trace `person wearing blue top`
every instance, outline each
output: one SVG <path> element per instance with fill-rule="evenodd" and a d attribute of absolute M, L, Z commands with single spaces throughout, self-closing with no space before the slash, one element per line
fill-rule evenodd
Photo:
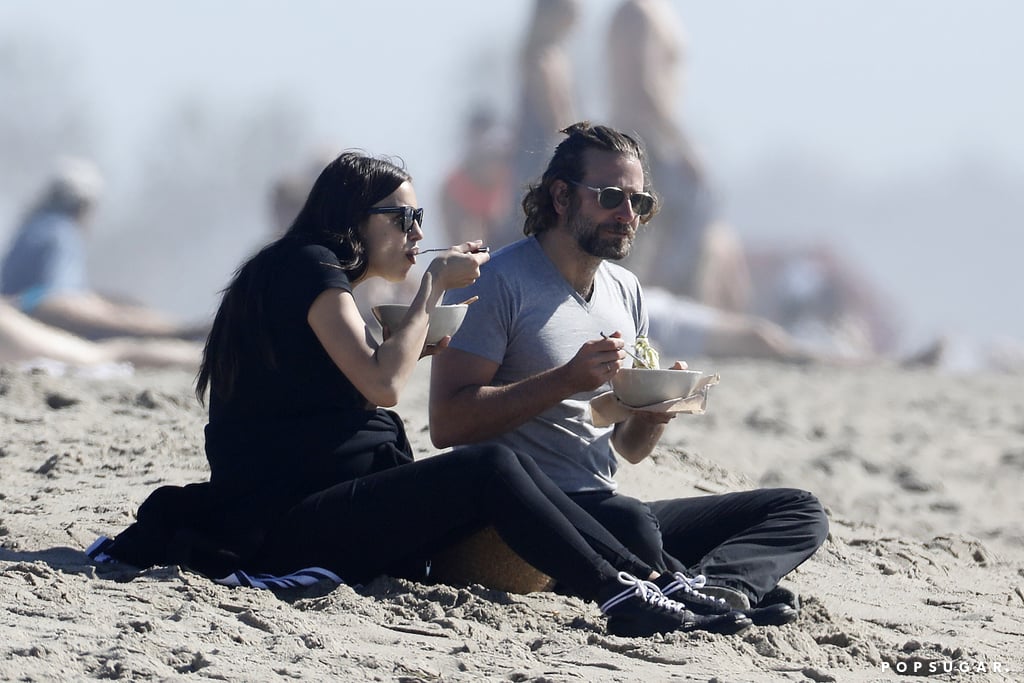
<path fill-rule="evenodd" d="M 55 175 L 17 230 L 0 267 L 0 293 L 23 312 L 41 322 L 90 340 L 97 340 L 120 337 L 149 337 L 195 339 L 204 336 L 208 327 L 204 322 L 197 325 L 181 324 L 162 313 L 138 304 L 115 301 L 94 291 L 88 279 L 86 238 L 91 219 L 102 190 L 103 180 L 95 165 L 85 159 L 67 158 L 60 161 Z"/>
<path fill-rule="evenodd" d="M 65 159 L 53 181 L 39 202 L 28 214 L 14 238 L 0 268 L 0 294 L 13 298 L 22 312 L 31 313 L 46 299 L 60 293 L 87 292 L 85 227 L 103 185 L 98 172 L 89 162 Z"/>

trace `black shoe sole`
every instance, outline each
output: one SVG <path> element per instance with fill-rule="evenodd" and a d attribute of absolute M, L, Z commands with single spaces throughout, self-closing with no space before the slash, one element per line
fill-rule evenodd
<path fill-rule="evenodd" d="M 800 598 L 795 592 L 787 588 L 780 586 L 776 586 L 773 590 L 769 591 L 756 606 L 761 607 L 765 607 L 776 604 L 785 604 L 798 612 L 800 608 Z"/>
<path fill-rule="evenodd" d="M 763 626 L 781 626 L 795 621 L 800 614 L 788 604 L 779 603 L 742 611 L 743 613 L 750 618 L 754 625 Z"/>
<path fill-rule="evenodd" d="M 740 612 L 734 612 L 722 615 L 694 615 L 693 619 L 684 622 L 664 623 L 658 626 L 653 626 L 648 620 L 638 620 L 609 617 L 606 628 L 609 634 L 624 637 L 645 637 L 660 633 L 668 633 L 677 631 L 688 632 L 702 631 L 724 635 L 733 635 L 746 629 L 753 624 L 752 620 Z"/>
<path fill-rule="evenodd" d="M 679 601 L 701 618 L 708 618 L 723 617 L 729 614 L 741 614 L 749 618 L 754 625 L 763 626 L 779 626 L 790 623 L 798 618 L 798 611 L 792 608 L 789 604 L 781 603 L 771 604 L 743 610 L 734 610 L 688 601 L 684 595 Z"/>
<path fill-rule="evenodd" d="M 703 631 L 725 635 L 733 635 L 746 629 L 754 623 L 748 616 L 738 611 L 732 611 L 721 615 L 695 615 L 695 620 L 686 622 L 679 630 L 686 632 Z"/>

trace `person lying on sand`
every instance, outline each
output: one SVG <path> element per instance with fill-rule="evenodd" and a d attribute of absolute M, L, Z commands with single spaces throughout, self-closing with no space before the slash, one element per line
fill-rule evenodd
<path fill-rule="evenodd" d="M 140 304 L 102 295 L 91 287 L 87 270 L 87 240 L 94 211 L 99 200 L 103 182 L 99 170 L 87 159 L 65 158 L 60 161 L 52 178 L 19 226 L 0 264 L 0 295 L 6 296 L 24 313 L 41 322 L 90 340 L 131 337 L 195 340 L 203 338 L 210 327 L 204 322 L 192 325 L 179 323 L 164 313 Z"/>
<path fill-rule="evenodd" d="M 539 183 L 530 186 L 524 199 L 526 238 L 497 251 L 475 285 L 446 295 L 446 302 L 479 295 L 445 353 L 433 358 L 430 395 L 430 435 L 435 446 L 502 445 L 530 458 L 577 504 L 607 528 L 631 551 L 662 574 L 656 582 L 668 595 L 693 610 L 711 614 L 743 609 L 758 623 L 784 623 L 797 617 L 795 597 L 776 588 L 781 579 L 811 556 L 825 540 L 829 523 L 820 503 L 810 492 L 782 487 L 649 503 L 616 492 L 617 454 L 634 465 L 649 457 L 674 413 L 635 411 L 615 426 L 596 427 L 590 419 L 589 401 L 605 390 L 626 359 L 625 343 L 648 334 L 648 320 L 641 285 L 632 273 L 612 262 L 628 254 L 639 226 L 657 212 L 641 143 L 632 137 L 609 127 L 582 122 L 567 127 Z"/>
<path fill-rule="evenodd" d="M 91 341 L 31 318 L 0 297 L 0 363 L 21 363 L 49 360 L 81 368 L 88 368 L 125 363 L 141 368 L 178 367 L 193 369 L 198 368 L 202 351 L 200 343 L 174 339 L 120 338 Z"/>
<path fill-rule="evenodd" d="M 380 344 L 369 334 L 351 292 L 372 277 L 401 282 L 416 262 L 423 218 L 409 173 L 389 160 L 345 151 L 322 171 L 291 228 L 242 265 L 224 294 L 206 345 L 196 389 L 201 402 L 209 391 L 209 421 L 205 429 L 210 482 L 157 489 L 140 507 L 137 521 L 111 541 L 94 544 L 90 556 L 142 566 L 177 563 L 218 579 L 244 572 L 284 575 L 315 566 L 317 574 L 357 584 L 383 574 L 420 580 L 431 556 L 489 525 L 529 563 L 601 607 L 609 633 L 634 637 L 674 631 L 740 632 L 752 621 L 737 611 L 702 616 L 661 594 L 653 566 L 635 556 L 558 488 L 529 458 L 499 445 L 482 445 L 415 461 L 400 416 L 391 410 L 421 356 L 446 352 L 448 338 L 425 348 L 429 317 L 445 292 L 474 282 L 490 256 L 471 241 L 449 249 L 432 260 L 402 322 L 390 328 Z"/>
<path fill-rule="evenodd" d="M 894 357 L 861 349 L 848 349 L 812 343 L 803 337 L 795 336 L 782 326 L 764 317 L 718 309 L 656 287 L 649 287 L 644 290 L 651 337 L 665 354 L 676 357 L 706 357 L 718 359 L 762 359 L 788 363 L 821 365 L 837 367 L 862 367 L 891 363 L 904 367 L 934 367 L 942 363 L 947 340 L 940 337 L 912 353 L 902 357 Z"/>

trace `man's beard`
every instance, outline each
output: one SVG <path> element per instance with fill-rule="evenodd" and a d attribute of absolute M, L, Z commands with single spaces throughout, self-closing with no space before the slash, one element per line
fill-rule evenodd
<path fill-rule="evenodd" d="M 630 227 L 618 223 L 600 224 L 588 220 L 577 211 L 568 217 L 569 226 L 581 250 L 590 255 L 601 259 L 620 260 L 626 257 L 630 253 L 635 235 L 635 231 Z M 601 237 L 601 231 L 606 228 L 621 234 L 611 237 Z"/>

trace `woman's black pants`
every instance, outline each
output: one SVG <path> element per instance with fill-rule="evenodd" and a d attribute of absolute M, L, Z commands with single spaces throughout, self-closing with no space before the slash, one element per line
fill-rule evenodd
<path fill-rule="evenodd" d="M 614 582 L 620 569 L 646 579 L 653 567 L 635 556 L 607 530 L 571 500 L 527 456 L 520 456 L 503 446 L 483 445 L 463 448 L 331 486 L 307 497 L 292 509 L 275 525 L 255 558 L 255 569 L 277 573 L 313 566 L 328 568 L 350 582 L 362 582 L 381 574 L 406 575 L 409 567 L 427 561 L 434 553 L 491 524 L 505 542 L 525 560 L 579 596 L 594 600 L 600 586 Z"/>

